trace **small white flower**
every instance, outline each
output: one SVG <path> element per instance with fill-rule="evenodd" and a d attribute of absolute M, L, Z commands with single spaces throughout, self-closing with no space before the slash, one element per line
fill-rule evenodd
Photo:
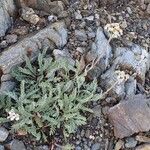
<path fill-rule="evenodd" d="M 9 119 L 12 121 L 16 120 L 17 121 L 18 121 L 20 116 L 18 115 L 20 114 L 14 113 L 16 112 L 12 109 L 8 112 L 9 116 L 6 118 Z"/>
<path fill-rule="evenodd" d="M 129 75 L 127 74 L 124 73 L 126 72 L 118 70 L 116 71 L 115 72 L 117 76 L 118 83 L 122 83 L 123 81 L 127 81 L 129 79 Z"/>
<path fill-rule="evenodd" d="M 111 38 L 117 38 L 121 36 L 122 34 L 123 36 L 123 31 L 120 27 L 119 23 L 110 23 L 112 24 L 107 24 L 104 28 L 104 30 L 108 33 Z"/>

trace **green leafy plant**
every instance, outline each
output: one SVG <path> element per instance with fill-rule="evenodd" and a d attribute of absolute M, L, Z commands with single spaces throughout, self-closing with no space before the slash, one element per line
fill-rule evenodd
<path fill-rule="evenodd" d="M 86 124 L 86 118 L 84 115 L 85 112 L 93 112 L 88 106 L 88 102 L 93 101 L 97 101 L 101 96 L 100 94 L 96 94 L 97 84 L 96 79 L 89 83 L 85 81 L 86 74 L 85 72 L 81 73 L 79 64 L 77 61 L 75 66 L 70 65 L 66 60 L 62 59 L 58 61 L 55 60 L 50 57 L 45 57 L 47 52 L 41 52 L 36 61 L 32 62 L 30 60 L 26 55 L 25 57 L 26 63 L 24 67 L 19 67 L 15 68 L 12 72 L 13 77 L 15 78 L 19 85 L 14 91 L 5 93 L 6 98 L 10 100 L 5 101 L 8 105 L 1 105 L 9 114 L 14 115 L 14 112 L 18 115 L 16 120 L 10 116 L 6 118 L 1 119 L 1 121 L 10 121 L 10 117 L 13 122 L 12 128 L 16 131 L 21 130 L 33 135 L 38 141 L 42 138 L 46 140 L 46 137 L 55 134 L 58 129 L 63 132 L 64 137 L 68 137 L 70 134 L 75 132 L 78 126 Z M 8 112 L 13 109 L 13 113 Z"/>

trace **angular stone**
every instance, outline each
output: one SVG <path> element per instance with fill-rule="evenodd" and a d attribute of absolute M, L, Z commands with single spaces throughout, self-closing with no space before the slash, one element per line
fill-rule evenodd
<path fill-rule="evenodd" d="M 9 133 L 5 128 L 1 127 L 0 128 L 0 142 L 4 142 L 7 138 L 9 134 Z"/>
<path fill-rule="evenodd" d="M 10 146 L 10 150 L 26 150 L 25 146 L 23 142 L 18 140 L 14 140 L 10 143 L 9 148 Z"/>
<path fill-rule="evenodd" d="M 6 31 L 8 30 L 9 27 L 10 29 L 12 22 L 12 18 L 10 18 L 14 15 L 15 11 L 15 8 L 13 0 L 0 0 L 0 37 L 4 36 Z"/>
<path fill-rule="evenodd" d="M 142 83 L 146 82 L 145 81 L 145 75 L 148 70 L 149 70 L 150 66 L 150 55 L 147 50 L 146 50 L 138 45 L 134 44 L 131 43 L 130 48 L 124 47 L 126 48 L 117 48 L 115 51 L 114 56 L 116 59 L 114 60 L 114 64 L 117 66 L 121 67 L 124 70 L 130 70 L 135 73 L 136 73 L 136 77 L 140 80 L 137 80 Z"/>
<path fill-rule="evenodd" d="M 150 150 L 150 144 L 144 144 L 142 145 L 141 145 L 135 148 L 137 149 L 134 150 Z"/>
<path fill-rule="evenodd" d="M 92 70 L 90 74 L 92 77 L 95 76 L 97 77 L 103 73 L 109 65 L 111 57 L 112 57 L 112 49 L 110 45 L 108 40 L 107 40 L 105 36 L 102 28 L 100 26 L 97 30 L 95 41 L 92 45 L 91 50 L 87 55 L 87 61 L 92 61 L 94 59 L 99 58 L 99 60 L 96 66 L 97 66 L 97 70 L 96 68 L 94 72 L 94 69 Z"/>
<path fill-rule="evenodd" d="M 56 45 L 57 48 L 61 48 L 62 47 L 66 44 L 67 40 L 67 30 L 65 27 L 65 26 L 64 22 L 57 22 L 47 27 L 35 34 L 28 37 L 27 37 L 15 45 L 12 46 L 7 49 L 1 53 L 0 58 L 0 69 L 2 72 L 3 75 L 2 76 L 0 76 L 2 79 L 4 74 L 5 75 L 10 73 L 11 69 L 17 65 L 18 65 L 24 62 L 24 56 L 25 54 L 30 52 L 30 55 L 32 59 L 36 57 L 39 52 L 40 49 L 44 46 L 46 39 L 51 42 L 48 43 L 55 43 L 53 44 Z M 48 44 L 46 41 L 47 47 L 48 45 Z M 50 45 L 49 47 L 51 47 Z"/>
<path fill-rule="evenodd" d="M 108 114 L 108 116 L 110 120 L 114 127 L 114 133 L 117 138 L 122 138 L 127 137 L 135 133 L 141 132 L 145 132 L 150 130 L 150 99 L 147 99 L 140 95 L 136 95 L 129 100 L 120 102 L 120 103 L 109 109 Z"/>

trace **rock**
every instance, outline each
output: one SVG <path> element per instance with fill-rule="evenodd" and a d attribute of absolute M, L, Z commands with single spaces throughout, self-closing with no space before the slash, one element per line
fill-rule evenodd
<path fill-rule="evenodd" d="M 115 147 L 114 150 L 118 150 L 122 149 L 124 145 L 124 141 L 122 140 L 118 140 L 116 144 L 115 143 Z"/>
<path fill-rule="evenodd" d="M 39 52 L 39 48 L 40 50 L 45 42 L 43 42 L 47 39 L 59 48 L 63 47 L 66 44 L 67 40 L 67 30 L 66 30 L 64 22 L 57 22 L 41 30 L 37 33 L 31 36 L 25 38 L 21 41 L 17 43 L 17 44 L 10 47 L 1 53 L 0 58 L 0 69 L 2 70 L 3 74 L 9 74 L 12 68 L 16 67 L 15 66 L 20 64 L 24 62 L 24 54 L 28 53 L 28 52 L 30 48 L 30 57 L 33 58 L 37 57 L 37 56 Z M 5 82 L 3 82 L 3 84 L 8 84 Z"/>
<path fill-rule="evenodd" d="M 43 146 L 39 146 L 34 149 L 36 150 L 49 150 L 49 147 L 46 145 L 41 145 Z"/>
<path fill-rule="evenodd" d="M 4 142 L 7 138 L 9 134 L 8 129 L 7 131 L 4 127 L 0 127 L 0 142 Z"/>
<path fill-rule="evenodd" d="M 5 146 L 0 145 L 0 150 L 5 150 L 4 147 Z"/>
<path fill-rule="evenodd" d="M 19 27 L 12 29 L 11 33 L 18 35 L 24 35 L 28 34 L 29 30 L 26 26 L 19 26 Z"/>
<path fill-rule="evenodd" d="M 61 60 L 62 58 L 66 60 L 67 60 L 68 63 L 73 66 L 75 65 L 75 61 L 71 58 L 70 53 L 68 51 L 64 50 L 55 49 L 53 52 L 53 54 L 56 60 Z"/>
<path fill-rule="evenodd" d="M 138 80 L 138 82 L 140 82 L 144 83 L 145 81 L 145 75 L 148 70 L 149 70 L 150 66 L 150 54 L 143 48 L 135 44 L 131 44 L 130 48 L 117 48 L 115 51 L 114 57 L 117 58 L 114 61 L 114 65 L 121 67 L 124 70 L 130 70 L 137 74 L 136 75 Z"/>
<path fill-rule="evenodd" d="M 101 118 L 102 114 L 102 109 L 101 111 L 102 107 L 99 105 L 98 105 L 93 108 L 92 109 L 94 117 L 98 117 Z"/>
<path fill-rule="evenodd" d="M 7 40 L 3 40 L 0 44 L 0 49 L 6 48 L 8 45 L 6 41 Z"/>
<path fill-rule="evenodd" d="M 149 3 L 146 10 L 149 15 L 150 13 L 150 3 Z"/>
<path fill-rule="evenodd" d="M 14 2 L 11 0 L 0 0 L 0 37 L 4 36 L 6 31 L 8 30 L 9 27 L 10 29 L 12 22 L 12 17 L 15 13 L 15 9 Z"/>
<path fill-rule="evenodd" d="M 86 41 L 87 40 L 87 36 L 84 30 L 75 30 L 75 35 L 77 39 L 77 40 L 82 41 Z"/>
<path fill-rule="evenodd" d="M 128 148 L 132 148 L 136 147 L 137 143 L 137 141 L 135 140 L 136 139 L 131 137 L 126 139 L 125 147 Z"/>
<path fill-rule="evenodd" d="M 92 51 L 89 51 L 86 58 L 88 62 L 92 61 L 92 60 L 97 58 L 98 56 L 99 58 L 99 60 L 96 66 L 96 68 L 91 71 L 90 75 L 93 79 L 93 76 L 97 77 L 103 73 L 109 65 L 109 62 L 112 56 L 112 49 L 110 45 L 103 32 L 102 28 L 99 27 L 97 30 L 95 41 L 92 45 L 91 50 Z"/>
<path fill-rule="evenodd" d="M 141 145 L 135 148 L 137 149 L 134 150 L 150 150 L 150 144 L 144 144 L 142 145 Z"/>
<path fill-rule="evenodd" d="M 55 0 L 57 1 L 45 0 L 44 1 L 38 0 L 19 0 L 17 4 L 18 6 L 22 7 L 24 6 L 31 7 L 31 8 L 39 10 L 44 11 L 51 14 L 59 15 L 64 9 L 64 3 L 61 1 L 59 1 Z"/>
<path fill-rule="evenodd" d="M 150 138 L 145 136 L 137 135 L 136 138 L 137 141 L 146 143 L 150 143 Z"/>
<path fill-rule="evenodd" d="M 114 133 L 117 138 L 122 138 L 127 137 L 134 134 L 135 133 L 141 132 L 145 132 L 150 130 L 150 125 L 149 127 L 150 121 L 150 99 L 146 99 L 144 96 L 140 95 L 136 95 L 125 101 L 123 101 L 113 107 L 109 109 L 108 114 L 109 119 L 114 127 Z"/>
<path fill-rule="evenodd" d="M 101 144 L 100 143 L 96 143 L 92 145 L 91 150 L 100 150 L 101 148 Z"/>
<path fill-rule="evenodd" d="M 5 37 L 8 44 L 12 44 L 17 42 L 17 38 L 18 38 L 16 34 L 10 34 Z"/>
<path fill-rule="evenodd" d="M 79 11 L 75 12 L 75 19 L 80 20 L 82 19 L 82 16 L 80 11 L 78 10 Z"/>
<path fill-rule="evenodd" d="M 25 7 L 21 9 L 21 15 L 22 19 L 32 24 L 36 25 L 40 20 L 39 16 L 35 14 L 35 13 L 33 9 L 28 7 Z"/>
<path fill-rule="evenodd" d="M 21 141 L 15 139 L 10 143 L 9 147 L 10 145 L 10 150 L 26 150 L 24 143 Z"/>
<path fill-rule="evenodd" d="M 89 16 L 85 18 L 85 19 L 89 21 L 93 21 L 94 20 L 94 16 Z"/>

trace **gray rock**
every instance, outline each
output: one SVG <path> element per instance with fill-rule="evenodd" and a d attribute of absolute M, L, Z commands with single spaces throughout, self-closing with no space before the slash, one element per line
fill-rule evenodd
<path fill-rule="evenodd" d="M 11 0 L 0 0 L 0 37 L 4 36 L 6 31 L 8 30 L 9 27 L 10 29 L 12 22 L 12 18 L 10 18 L 14 15 L 15 9 L 14 2 Z"/>
<path fill-rule="evenodd" d="M 4 142 L 7 138 L 9 134 L 8 129 L 7 131 L 4 127 L 0 127 L 0 142 Z"/>
<path fill-rule="evenodd" d="M 144 83 L 145 81 L 145 75 L 148 70 L 149 70 L 150 66 L 150 54 L 143 48 L 135 44 L 131 44 L 131 47 L 129 48 L 117 48 L 115 51 L 114 56 L 116 59 L 115 58 L 114 63 L 116 66 L 120 66 L 123 70 L 129 70 L 134 71 L 132 72 L 136 73 L 136 75 L 138 79 L 138 81 Z"/>
<path fill-rule="evenodd" d="M 92 145 L 91 150 L 100 150 L 101 146 L 100 143 L 96 143 Z"/>
<path fill-rule="evenodd" d="M 127 137 L 136 133 L 141 132 L 145 132 L 150 130 L 150 99 L 146 99 L 143 95 L 136 95 L 125 101 L 123 101 L 113 107 L 109 109 L 108 114 L 108 116 L 111 122 L 114 127 L 114 133 L 117 138 L 122 138 Z"/>
<path fill-rule="evenodd" d="M 79 11 L 75 12 L 75 17 L 77 20 L 81 20 L 82 18 L 81 12 L 78 10 Z"/>
<path fill-rule="evenodd" d="M 121 99 L 124 98 L 125 94 L 126 94 L 125 91 L 125 81 L 121 82 L 122 83 L 117 83 L 116 85 L 117 80 L 118 82 L 117 76 L 115 72 L 115 66 L 112 66 L 111 68 L 104 73 L 101 77 L 100 83 L 104 90 L 106 91 L 110 89 L 112 86 L 112 88 L 107 94 L 111 96 L 112 97 Z"/>
<path fill-rule="evenodd" d="M 137 141 L 135 140 L 136 139 L 131 137 L 126 139 L 125 147 L 128 148 L 132 148 L 136 147 L 137 143 Z"/>
<path fill-rule="evenodd" d="M 75 35 L 77 39 L 77 40 L 82 41 L 86 41 L 87 40 L 87 36 L 85 31 L 83 30 L 75 30 Z"/>
<path fill-rule="evenodd" d="M 0 44 L 0 50 L 2 48 L 6 48 L 8 45 L 6 41 L 7 40 L 3 40 Z"/>
<path fill-rule="evenodd" d="M 25 146 L 23 142 L 18 140 L 13 140 L 10 145 L 10 150 L 26 150 Z"/>
<path fill-rule="evenodd" d="M 12 68 L 13 68 L 18 65 L 19 65 L 24 62 L 24 54 L 26 54 L 30 48 L 31 52 L 31 58 L 33 59 L 38 56 L 39 50 L 40 49 L 41 49 L 43 45 L 44 44 L 46 43 L 45 39 L 47 39 L 52 42 L 59 48 L 63 47 L 66 44 L 67 40 L 67 30 L 66 30 L 64 22 L 57 22 L 45 28 L 34 35 L 27 37 L 15 45 L 10 47 L 1 53 L 0 58 L 0 67 L 2 70 L 3 74 L 9 74 Z M 6 83 L 5 81 L 4 83 Z M 0 88 L 1 90 L 1 86 Z"/>
<path fill-rule="evenodd" d="M 0 145 L 0 150 L 4 150 L 4 146 Z"/>
<path fill-rule="evenodd" d="M 116 98 L 124 98 L 125 94 L 127 96 L 134 95 L 136 91 L 136 83 L 138 82 L 143 84 L 145 81 L 145 75 L 148 70 L 149 70 L 150 64 L 150 54 L 144 49 L 137 45 L 133 44 L 132 44 L 130 48 L 118 48 L 116 49 L 114 54 L 114 58 L 116 58 L 113 62 L 112 66 L 101 76 L 101 80 L 100 83 L 102 87 L 104 87 L 105 90 L 108 90 L 110 87 L 114 86 L 111 90 L 109 93 L 109 95 L 113 96 Z M 114 85 L 117 81 L 117 76 L 115 73 L 116 69 L 117 71 L 119 66 L 120 70 L 125 70 L 125 73 L 128 69 L 128 71 L 132 71 L 132 73 L 135 73 L 135 80 L 134 78 L 130 76 L 128 80 L 126 82 L 124 81 L 115 85 L 115 87 Z"/>
<path fill-rule="evenodd" d="M 14 34 L 9 34 L 11 35 L 8 35 L 5 37 L 8 44 L 12 44 L 17 42 L 17 40 L 18 36 Z"/>
<path fill-rule="evenodd" d="M 79 146 L 75 147 L 75 150 L 81 150 L 83 149 Z"/>
<path fill-rule="evenodd" d="M 36 150 L 49 150 L 49 147 L 46 145 L 41 145 L 43 146 L 39 146 L 34 149 Z"/>
<path fill-rule="evenodd" d="M 92 70 L 92 72 L 90 74 L 92 77 L 95 76 L 97 77 L 103 73 L 109 65 L 109 62 L 112 56 L 112 49 L 108 41 L 105 36 L 102 28 L 100 26 L 97 30 L 95 42 L 92 45 L 91 50 L 87 55 L 87 60 L 91 61 L 92 60 L 97 58 L 98 56 L 99 58 L 99 62 L 97 64 L 97 68 Z"/>

